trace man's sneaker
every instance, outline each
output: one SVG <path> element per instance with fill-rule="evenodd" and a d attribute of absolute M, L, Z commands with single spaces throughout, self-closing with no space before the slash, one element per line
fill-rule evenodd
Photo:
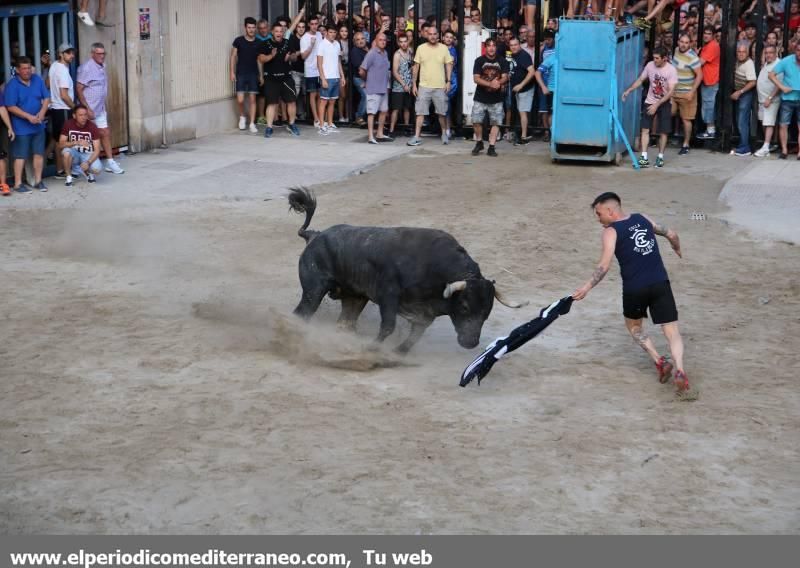
<path fill-rule="evenodd" d="M 716 135 L 705 130 L 705 132 L 697 133 L 696 138 L 704 140 L 713 139 Z"/>
<path fill-rule="evenodd" d="M 333 132 L 334 133 L 339 131 L 338 127 L 333 123 L 331 123 L 326 125 L 329 132 Z"/>
<path fill-rule="evenodd" d="M 258 129 L 255 123 L 251 122 L 249 126 L 249 131 L 252 133 L 257 133 L 258 131 Z"/>
<path fill-rule="evenodd" d="M 550 130 L 546 130 L 543 136 L 542 141 L 545 142 L 550 142 L 551 140 L 551 134 Z"/>
<path fill-rule="evenodd" d="M 533 137 L 529 136 L 524 136 L 526 137 L 519 137 L 517 141 L 518 145 L 526 145 L 530 143 Z"/>
<path fill-rule="evenodd" d="M 655 168 L 662 168 L 664 165 L 664 159 L 661 157 L 657 157 L 656 161 L 655 162 Z"/>
<path fill-rule="evenodd" d="M 787 159 L 787 154 L 781 152 L 778 157 L 778 159 L 785 160 Z"/>
<path fill-rule="evenodd" d="M 751 152 L 750 151 L 740 150 L 735 150 L 731 152 L 733 153 L 732 154 L 739 157 L 746 157 L 751 156 Z"/>
<path fill-rule="evenodd" d="M 67 176 L 66 172 L 64 170 L 60 170 L 55 173 L 54 178 L 57 179 L 62 180 L 66 178 Z"/>
<path fill-rule="evenodd" d="M 239 130 L 245 130 L 247 126 L 246 119 L 244 116 L 240 116 L 239 120 L 238 125 Z"/>
<path fill-rule="evenodd" d="M 266 118 L 265 116 L 261 116 L 259 117 L 258 117 L 256 122 L 260 125 L 266 125 Z"/>
<path fill-rule="evenodd" d="M 762 147 L 753 154 L 754 156 L 759 157 L 766 157 L 769 155 L 770 151 L 769 147 Z"/>
<path fill-rule="evenodd" d="M 489 156 L 496 157 L 499 155 L 496 153 L 495 146 L 493 145 L 489 145 L 487 152 L 488 157 Z"/>
<path fill-rule="evenodd" d="M 23 183 L 19 186 L 13 188 L 13 192 L 14 191 L 18 193 L 28 193 L 32 190 L 31 189 Z"/>
<path fill-rule="evenodd" d="M 686 376 L 685 372 L 678 370 L 675 375 L 673 383 L 676 389 L 676 391 L 681 392 L 689 390 L 690 388 L 688 377 Z"/>
<path fill-rule="evenodd" d="M 314 128 L 319 129 L 321 128 L 321 125 L 319 121 L 317 120 L 315 120 L 314 123 Z"/>
<path fill-rule="evenodd" d="M 65 186 L 69 187 L 73 186 L 74 182 L 74 179 L 72 175 L 66 175 L 65 182 Z"/>
<path fill-rule="evenodd" d="M 265 138 L 271 138 L 273 134 L 274 131 L 272 127 L 267 126 L 266 128 L 265 126 L 264 137 Z"/>
<path fill-rule="evenodd" d="M 105 171 L 110 173 L 117 174 L 124 174 L 125 170 L 120 167 L 116 161 L 112 159 L 107 161 L 106 164 Z"/>
<path fill-rule="evenodd" d="M 690 148 L 687 146 L 682 146 L 678 153 L 678 155 L 682 156 L 684 155 L 688 155 L 690 151 Z"/>
<path fill-rule="evenodd" d="M 349 124 L 349 119 L 346 117 L 340 117 L 338 121 L 341 124 Z"/>
<path fill-rule="evenodd" d="M 444 145 L 448 145 L 449 141 L 449 137 L 447 133 L 448 132 L 444 132 L 441 137 L 442 143 Z"/>
<path fill-rule="evenodd" d="M 41 192 L 47 192 L 48 190 L 47 186 L 45 185 L 43 181 L 38 182 L 35 186 L 33 187 Z"/>
<path fill-rule="evenodd" d="M 421 140 L 415 136 L 414 136 L 409 140 L 407 141 L 407 145 L 410 146 L 418 146 L 422 144 Z"/>
<path fill-rule="evenodd" d="M 385 136 L 377 137 L 376 140 L 378 142 L 393 142 L 394 138 L 393 137 L 388 135 L 383 135 Z"/>
<path fill-rule="evenodd" d="M 287 129 L 293 136 L 298 137 L 300 136 L 300 131 L 296 124 L 292 122 L 292 124 L 287 125 Z"/>
<path fill-rule="evenodd" d="M 95 183 L 96 181 L 95 175 L 90 171 L 86 176 L 87 182 L 90 183 Z"/>
<path fill-rule="evenodd" d="M 638 164 L 640 168 L 648 168 L 650 165 L 648 158 L 640 157 L 638 161 Z"/>
<path fill-rule="evenodd" d="M 329 131 L 327 127 L 323 125 L 319 128 L 318 132 L 320 135 L 327 136 L 329 133 Z"/>
<path fill-rule="evenodd" d="M 483 150 L 484 149 L 484 145 L 482 141 L 477 141 L 472 151 L 472 155 L 475 156 L 479 155 Z"/>
<path fill-rule="evenodd" d="M 378 143 L 378 141 L 377 140 L 373 138 L 369 138 L 368 141 L 369 144 L 372 144 L 377 145 Z"/>
<path fill-rule="evenodd" d="M 77 14 L 78 17 L 81 22 L 90 27 L 95 25 L 94 21 L 93 21 L 88 12 L 83 12 L 79 11 Z"/>
<path fill-rule="evenodd" d="M 661 384 L 666 384 L 672 376 L 673 366 L 666 358 L 667 357 L 663 356 L 655 364 L 658 374 L 658 379 Z"/>

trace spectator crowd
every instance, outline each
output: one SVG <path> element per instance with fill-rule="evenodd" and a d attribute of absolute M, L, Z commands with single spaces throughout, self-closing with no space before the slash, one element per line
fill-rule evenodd
<path fill-rule="evenodd" d="M 423 144 L 423 131 L 449 144 L 456 124 L 472 126 L 475 155 L 496 156 L 499 141 L 527 145 L 538 132 L 549 142 L 554 99 L 558 18 L 541 19 L 538 0 L 496 0 L 496 16 L 486 19 L 477 0 L 464 0 L 462 15 L 454 7 L 442 18 L 418 15 L 410 3 L 403 14 L 387 14 L 378 2 L 363 1 L 351 15 L 347 3 L 321 4 L 324 9 L 265 19 L 245 18 L 242 34 L 233 40 L 230 52 L 230 80 L 234 85 L 238 110 L 238 128 L 256 134 L 261 123 L 266 140 L 276 136 L 276 128 L 284 127 L 290 136 L 302 136 L 297 121 L 312 123 L 319 136 L 335 135 L 345 124 L 365 128 L 369 145 L 390 142 L 403 135 L 411 147 Z M 800 17 L 797 0 L 754 0 L 744 3 L 739 19 L 732 93 L 721 93 L 725 55 L 720 46 L 724 16 L 719 0 L 700 3 L 692 0 L 571 0 L 562 3 L 566 17 L 614 20 L 619 25 L 634 25 L 650 31 L 650 47 L 639 79 L 625 90 L 624 98 L 646 85 L 642 98 L 640 166 L 648 167 L 650 138 L 659 150 L 653 165 L 663 167 L 670 134 L 680 138 L 679 156 L 689 154 L 693 139 L 716 140 L 722 107 L 731 105 L 739 141 L 733 155 L 765 157 L 776 150 L 781 159 L 789 157 L 790 136 L 800 120 Z M 123 173 L 112 152 L 106 101 L 108 93 L 104 45 L 92 44 L 90 58 L 79 66 L 74 81 L 69 69 L 75 58 L 74 46 L 63 43 L 51 64 L 49 52 L 42 56 L 42 76 L 37 75 L 29 57 L 14 55 L 12 76 L 0 87 L 0 119 L 8 135 L 13 185 L 7 185 L 7 154 L 0 145 L 0 188 L 4 195 L 48 190 L 41 176 L 46 156 L 53 154 L 58 177 L 69 187 L 79 178 L 91 183 L 100 172 Z M 465 65 L 459 63 L 459 38 L 468 34 L 480 36 L 480 48 Z M 474 85 L 469 114 L 461 115 L 468 81 Z M 79 20 L 87 25 L 95 25 L 86 12 Z M 756 137 L 764 142 L 755 151 L 750 142 Z M 33 171 L 25 181 L 25 165 L 29 160 Z M 471 69 L 471 77 L 460 77 L 464 69 Z"/>

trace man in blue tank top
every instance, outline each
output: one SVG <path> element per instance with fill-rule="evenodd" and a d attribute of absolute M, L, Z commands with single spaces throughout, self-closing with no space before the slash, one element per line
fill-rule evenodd
<path fill-rule="evenodd" d="M 613 256 L 617 257 L 620 267 L 623 284 L 623 313 L 627 329 L 636 342 L 648 353 L 655 363 L 660 383 L 666 383 L 671 377 L 674 365 L 658 353 L 652 340 L 643 329 L 643 320 L 649 312 L 652 323 L 661 325 L 668 343 L 676 371 L 674 384 L 678 391 L 689 390 L 689 384 L 683 365 L 683 344 L 678 327 L 678 315 L 668 276 L 659 251 L 656 235 L 665 237 L 677 255 L 681 258 L 680 241 L 676 232 L 651 220 L 647 216 L 637 213 L 626 214 L 621 207 L 621 199 L 614 192 L 607 192 L 598 196 L 591 205 L 597 218 L 603 226 L 601 258 L 590 280 L 573 294 L 574 300 L 582 300 L 605 276 L 609 269 Z"/>

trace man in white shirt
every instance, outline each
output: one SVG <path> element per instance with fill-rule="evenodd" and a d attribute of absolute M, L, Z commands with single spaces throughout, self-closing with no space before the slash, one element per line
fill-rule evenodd
<path fill-rule="evenodd" d="M 71 118 L 72 109 L 76 106 L 74 90 L 74 82 L 70 74 L 69 67 L 75 57 L 75 48 L 69 43 L 62 43 L 58 49 L 58 60 L 52 64 L 49 73 L 51 100 L 49 114 L 53 140 L 57 145 L 65 122 Z M 63 179 L 70 172 L 64 172 L 60 152 L 55 152 L 57 169 L 56 178 Z"/>
<path fill-rule="evenodd" d="M 773 71 L 778 62 L 776 46 L 764 46 L 765 63 L 761 69 L 757 79 L 758 117 L 761 121 L 764 131 L 764 142 L 762 147 L 753 154 L 757 157 L 767 157 L 770 152 L 770 144 L 772 140 L 779 109 L 781 105 L 780 91 L 769 78 L 769 73 Z"/>
<path fill-rule="evenodd" d="M 305 91 L 309 94 L 309 105 L 312 110 L 314 121 L 314 126 L 318 128 L 321 126 L 321 119 L 318 114 L 318 94 L 320 87 L 319 71 L 317 65 L 318 48 L 323 43 L 323 35 L 318 31 L 319 23 L 319 19 L 315 16 L 309 19 L 308 24 L 308 29 L 300 40 L 300 54 L 304 62 Z"/>
<path fill-rule="evenodd" d="M 342 67 L 341 54 L 341 46 L 336 39 L 337 31 L 335 25 L 329 24 L 326 28 L 326 37 L 321 43 L 318 49 L 317 60 L 317 66 L 321 83 L 319 109 L 318 114 L 321 123 L 319 133 L 325 135 L 337 131 L 334 121 L 334 109 L 339 96 L 340 86 L 344 86 L 346 81 Z"/>

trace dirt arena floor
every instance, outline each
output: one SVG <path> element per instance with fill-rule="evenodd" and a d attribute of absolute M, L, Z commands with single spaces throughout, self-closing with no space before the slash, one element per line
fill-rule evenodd
<path fill-rule="evenodd" d="M 335 329 L 338 304 L 328 298 L 309 327 L 290 316 L 300 294 L 296 263 L 304 242 L 295 234 L 302 221 L 282 199 L 207 200 L 199 202 L 152 202 L 103 209 L 3 210 L 0 272 L 4 293 L 0 311 L 0 532 L 18 533 L 800 533 L 800 253 L 792 244 L 754 239 L 718 218 L 719 179 L 664 170 L 638 173 L 621 168 L 553 165 L 546 157 L 439 155 L 422 149 L 331 187 L 317 186 L 319 205 L 312 229 L 339 223 L 438 227 L 451 232 L 510 296 L 532 302 L 520 311 L 496 306 L 483 330 L 482 345 L 538 314 L 538 309 L 571 292 L 591 275 L 600 250 L 600 229 L 587 205 L 599 191 L 618 190 L 629 210 L 645 212 L 680 231 L 684 260 L 661 245 L 679 306 L 689 374 L 697 391 L 695 401 L 681 400 L 656 381 L 654 367 L 626 334 L 621 317 L 620 280 L 616 264 L 605 281 L 539 338 L 499 363 L 481 385 L 458 388 L 459 373 L 480 350 L 458 348 L 450 321 L 440 318 L 406 359 L 390 352 L 409 329 L 403 322 L 383 353 L 364 350 L 379 325 L 376 306 L 366 308 L 355 337 Z M 692 211 L 708 213 L 706 221 L 689 220 Z"/>

